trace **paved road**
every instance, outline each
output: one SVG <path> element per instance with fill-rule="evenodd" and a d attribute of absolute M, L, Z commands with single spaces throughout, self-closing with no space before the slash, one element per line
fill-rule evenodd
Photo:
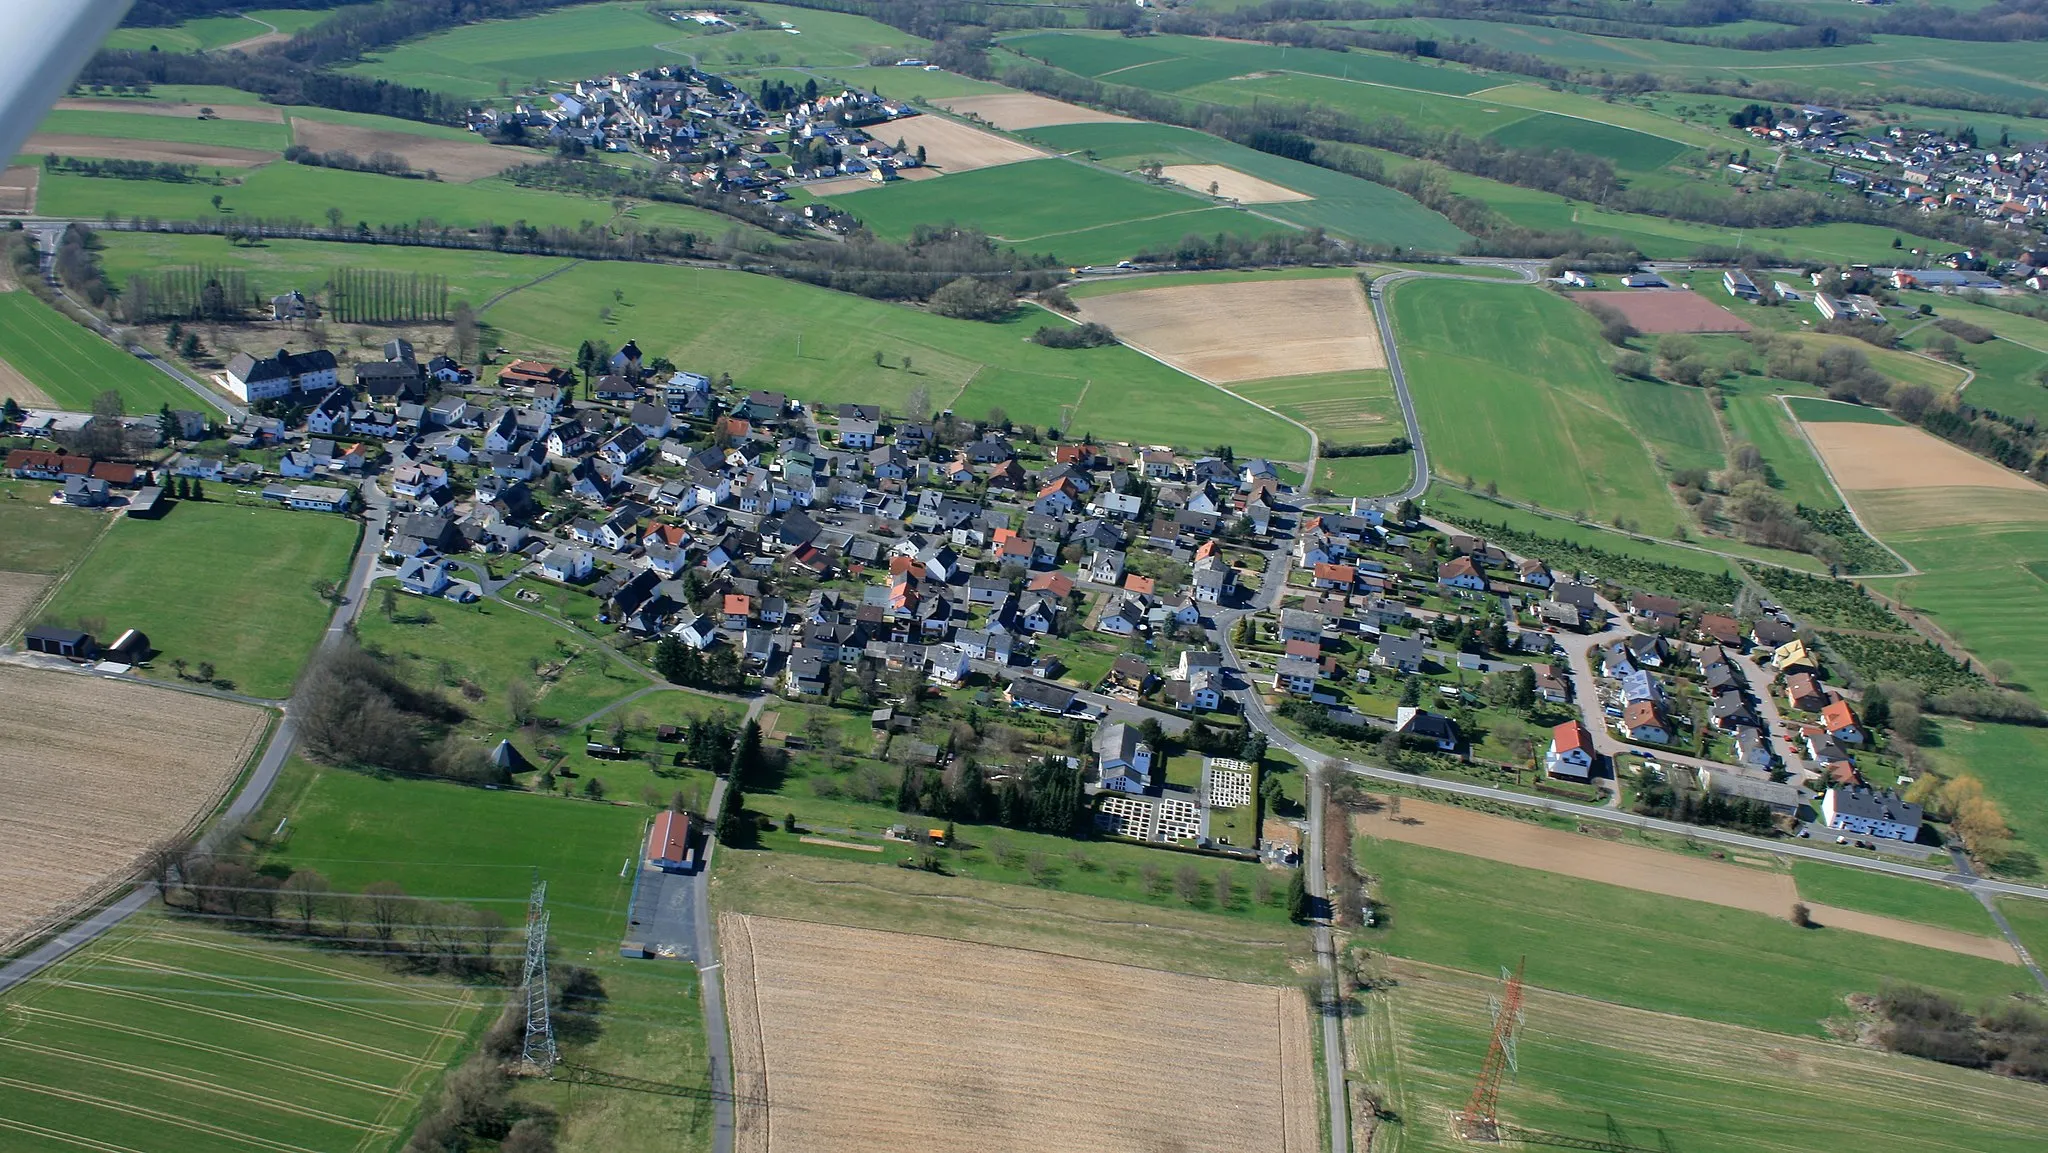
<path fill-rule="evenodd" d="M 104 934 L 149 904 L 156 894 L 155 883 L 145 883 L 0 968 L 0 993 L 32 978 L 73 951 Z M 200 840 L 201 847 L 215 845 L 261 808 L 296 743 L 296 724 L 288 702 L 260 757 L 223 814 Z M 322 644 L 335 644 L 361 609 L 378 551 L 378 542 L 390 502 L 373 483 L 363 485 L 368 525 Z"/>

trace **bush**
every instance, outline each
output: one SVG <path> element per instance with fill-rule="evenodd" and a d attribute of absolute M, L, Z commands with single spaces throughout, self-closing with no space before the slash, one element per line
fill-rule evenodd
<path fill-rule="evenodd" d="M 1117 338 L 1108 327 L 1093 321 L 1077 326 L 1062 327 L 1044 326 L 1039 327 L 1031 338 L 1033 342 L 1045 347 L 1060 349 L 1074 349 L 1099 347 L 1117 343 Z"/>
<path fill-rule="evenodd" d="M 1989 329 L 1955 318 L 1944 317 L 1935 321 L 1937 328 L 1971 344 L 1984 344 L 1996 338 L 1996 333 Z"/>
<path fill-rule="evenodd" d="M 994 322 L 1008 319 L 1016 309 L 1015 299 L 1009 289 L 995 282 L 971 277 L 959 277 L 931 294 L 929 306 L 932 313 L 951 318 Z"/>

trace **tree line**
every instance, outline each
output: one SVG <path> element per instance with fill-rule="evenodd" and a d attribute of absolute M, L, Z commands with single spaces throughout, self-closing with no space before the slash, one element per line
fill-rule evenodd
<path fill-rule="evenodd" d="M 218 182 L 210 179 L 198 177 L 196 165 L 123 159 L 70 157 L 51 153 L 43 158 L 43 169 L 48 172 L 94 178 L 153 181 L 171 183 Z"/>
<path fill-rule="evenodd" d="M 189 265 L 164 268 L 132 274 L 120 301 L 122 313 L 129 324 L 143 324 L 163 320 L 220 322 L 238 319 L 257 307 L 258 297 L 244 270 L 205 265 Z"/>
<path fill-rule="evenodd" d="M 332 271 L 324 296 L 327 310 L 337 322 L 377 324 L 404 322 L 442 322 L 449 318 L 449 293 L 446 275 L 348 267 L 341 267 Z"/>

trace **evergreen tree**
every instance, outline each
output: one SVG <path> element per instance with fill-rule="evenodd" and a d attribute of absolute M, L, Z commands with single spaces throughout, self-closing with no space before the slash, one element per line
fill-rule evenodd
<path fill-rule="evenodd" d="M 764 784 L 761 778 L 767 763 L 763 752 L 761 729 L 757 722 L 751 720 L 746 723 L 734 753 L 732 773 L 732 778 L 749 786 L 758 786 Z"/>
<path fill-rule="evenodd" d="M 166 444 L 177 438 L 178 426 L 176 419 L 167 402 L 160 407 L 158 418 L 160 435 Z"/>
<path fill-rule="evenodd" d="M 1400 699 L 1400 705 L 1406 707 L 1420 706 L 1423 685 L 1419 676 L 1410 674 L 1404 682 Z"/>
<path fill-rule="evenodd" d="M 1292 872 L 1288 885 L 1287 896 L 1287 908 L 1290 919 L 1297 923 L 1304 923 L 1310 919 L 1311 907 L 1303 869 L 1299 868 Z"/>
<path fill-rule="evenodd" d="M 683 674 L 688 661 L 689 649 L 675 636 L 665 636 L 657 645 L 652 662 L 655 670 L 672 683 L 685 683 Z"/>
<path fill-rule="evenodd" d="M 203 501 L 206 499 L 204 493 L 203 484 L 201 480 L 197 478 L 192 478 L 190 489 L 190 499 L 197 501 Z"/>

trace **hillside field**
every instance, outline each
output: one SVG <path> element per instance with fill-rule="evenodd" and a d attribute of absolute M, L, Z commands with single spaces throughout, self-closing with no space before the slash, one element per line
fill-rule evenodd
<path fill-rule="evenodd" d="M 160 520 L 121 519 L 53 598 L 44 616 L 65 623 L 92 616 L 104 620 L 112 636 L 129 627 L 143 629 L 158 652 L 150 674 L 167 680 L 176 676 L 171 661 L 181 659 L 194 668 L 204 660 L 243 694 L 274 699 L 287 696 L 304 660 L 326 628 L 332 608 L 311 586 L 343 578 L 362 529 L 358 523 L 337 515 L 222 504 L 217 500 L 176 502 Z"/>
<path fill-rule="evenodd" d="M 70 411 L 90 412 L 94 398 L 108 389 L 119 393 L 129 414 L 151 413 L 166 404 L 183 410 L 202 406 L 197 395 L 175 380 L 113 346 L 26 291 L 0 292 L 0 360 L 13 367 L 57 404 Z"/>

